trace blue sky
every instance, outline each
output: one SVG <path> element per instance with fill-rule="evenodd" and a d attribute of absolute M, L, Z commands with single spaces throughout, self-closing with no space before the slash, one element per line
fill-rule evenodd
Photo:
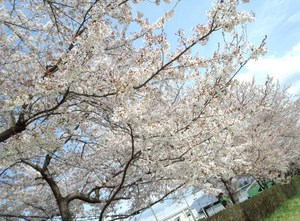
<path fill-rule="evenodd" d="M 250 81 L 254 76 L 257 82 L 263 82 L 267 75 L 274 76 L 274 78 L 279 80 L 282 85 L 287 85 L 291 84 L 290 92 L 300 95 L 300 0 L 250 0 L 250 2 L 241 6 L 242 9 L 254 12 L 256 21 L 248 25 L 248 36 L 250 41 L 258 45 L 265 35 L 268 35 L 267 43 L 268 53 L 257 61 L 248 63 L 238 76 L 237 78 L 241 80 L 246 80 Z M 188 34 L 191 32 L 191 28 L 195 25 L 206 21 L 205 11 L 209 9 L 211 2 L 210 0 L 182 0 L 178 3 L 175 16 L 166 24 L 165 29 L 169 38 L 174 39 L 171 43 L 176 44 L 174 33 L 181 28 Z M 145 1 L 144 3 L 134 6 L 144 12 L 147 17 L 153 22 L 165 11 L 172 8 L 176 1 L 169 5 L 163 4 L 159 7 L 149 1 Z M 212 51 L 215 45 L 208 45 L 208 47 L 202 49 L 204 54 Z"/>
<path fill-rule="evenodd" d="M 256 16 L 256 21 L 248 26 L 249 37 L 251 41 L 258 41 L 264 34 L 268 35 L 267 43 L 268 53 L 255 62 L 253 61 L 249 63 L 239 76 L 240 79 L 249 80 L 254 76 L 257 81 L 261 81 L 268 75 L 273 76 L 274 78 L 279 80 L 282 85 L 291 85 L 290 92 L 300 95 L 300 1 L 290 0 L 267 0 L 261 1 L 257 0 L 253 0 L 246 6 L 255 12 Z"/>

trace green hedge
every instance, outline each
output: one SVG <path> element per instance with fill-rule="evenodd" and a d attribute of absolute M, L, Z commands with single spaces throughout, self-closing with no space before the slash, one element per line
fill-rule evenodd
<path fill-rule="evenodd" d="M 285 201 L 295 195 L 300 189 L 300 177 L 293 177 L 289 184 L 276 185 L 271 188 L 266 190 L 260 194 L 241 203 L 233 206 L 222 211 L 207 219 L 209 221 L 258 221 L 272 214 L 275 210 L 277 208 Z"/>

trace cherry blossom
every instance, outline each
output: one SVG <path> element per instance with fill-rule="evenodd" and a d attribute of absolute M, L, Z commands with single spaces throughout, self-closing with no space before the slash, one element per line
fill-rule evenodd
<path fill-rule="evenodd" d="M 288 157 L 295 153 L 291 146 L 300 143 L 295 135 L 299 125 L 297 112 L 299 101 L 287 100 L 287 94 L 270 83 L 263 87 L 235 81 L 234 77 L 248 61 L 265 53 L 265 39 L 256 47 L 247 41 L 245 23 L 254 21 L 250 13 L 236 10 L 240 1 L 235 0 L 213 1 L 211 9 L 207 14 L 207 22 L 194 27 L 192 35 L 187 36 L 182 29 L 175 33 L 178 39 L 175 51 L 163 27 L 176 11 L 176 6 L 152 24 L 141 11 L 135 13 L 134 6 L 144 1 L 117 0 L 91 1 L 72 0 L 50 1 L 23 0 L 13 1 L 7 0 L 1 5 L 0 54 L 2 59 L 0 65 L 1 104 L 0 115 L 1 128 L 0 135 L 0 186 L 2 194 L 0 200 L 0 212 L 11 217 L 32 216 L 48 219 L 59 216 L 65 221 L 72 220 L 76 217 L 95 215 L 101 220 L 125 219 L 146 209 L 174 193 L 179 193 L 191 186 L 216 190 L 206 181 L 212 176 L 228 177 L 233 174 L 250 173 L 266 176 L 265 171 L 271 172 L 285 171 L 291 162 Z M 204 48 L 211 37 L 218 33 L 223 36 L 218 45 L 218 49 L 210 56 L 202 56 L 198 47 Z M 281 156 L 285 157 L 277 171 L 271 170 L 277 160 L 281 160 Z M 129 28 L 132 23 L 138 27 L 133 31 Z M 269 158 L 264 157 L 271 148 Z M 285 121 L 276 121 L 282 116 Z M 265 154 L 258 158 L 258 152 Z M 269 136 L 271 128 L 275 132 Z M 161 1 L 154 1 L 159 6 Z M 294 156 L 293 163 L 298 162 Z"/>

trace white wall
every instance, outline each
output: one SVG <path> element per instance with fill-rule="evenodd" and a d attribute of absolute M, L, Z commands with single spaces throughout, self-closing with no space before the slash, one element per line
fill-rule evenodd
<path fill-rule="evenodd" d="M 197 215 L 197 211 L 194 209 L 190 209 L 186 208 L 178 212 L 173 214 L 166 218 L 160 221 L 196 221 L 196 219 L 198 219 Z"/>
<path fill-rule="evenodd" d="M 206 211 L 209 217 L 210 216 L 211 216 L 224 209 L 226 208 L 220 203 L 217 204 L 207 209 L 206 210 Z"/>

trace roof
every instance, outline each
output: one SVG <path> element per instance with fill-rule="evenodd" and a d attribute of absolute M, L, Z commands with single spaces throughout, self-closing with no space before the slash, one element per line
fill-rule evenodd
<path fill-rule="evenodd" d="M 206 207 L 217 202 L 218 202 L 218 200 L 215 196 L 209 195 L 204 195 L 202 196 L 197 199 L 192 203 L 191 207 L 197 210 L 198 212 L 201 209 Z"/>
<path fill-rule="evenodd" d="M 257 184 L 255 184 L 253 185 L 249 188 L 247 192 L 248 192 L 248 196 L 251 197 L 256 196 L 254 195 L 260 194 L 258 193 L 262 191 L 261 187 Z"/>

